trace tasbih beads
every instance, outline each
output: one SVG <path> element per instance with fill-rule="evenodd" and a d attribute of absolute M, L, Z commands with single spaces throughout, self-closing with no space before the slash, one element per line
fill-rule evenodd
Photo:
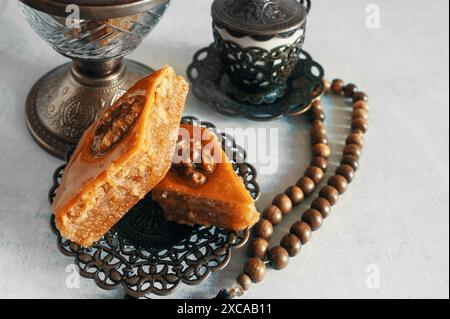
<path fill-rule="evenodd" d="M 321 183 L 328 165 L 328 159 L 330 155 L 327 133 L 324 127 L 325 114 L 319 100 L 315 100 L 310 111 L 310 121 L 312 125 L 310 133 L 313 155 L 313 159 L 310 166 L 305 172 L 296 185 L 289 186 L 285 192 L 276 196 L 271 205 L 264 210 L 260 222 L 255 225 L 253 234 L 254 236 L 249 245 L 249 253 L 252 258 L 247 262 L 245 274 L 240 277 L 241 281 L 245 286 L 249 279 L 254 282 L 258 282 L 264 278 L 265 272 L 265 266 L 263 261 L 269 260 L 274 268 L 281 269 L 287 265 L 290 256 L 292 257 L 296 255 L 300 252 L 302 243 L 298 237 L 292 236 L 285 238 L 283 246 L 275 247 L 269 250 L 269 242 L 274 232 L 274 227 L 280 224 L 284 216 L 288 215 L 294 207 L 301 203 L 314 192 L 316 187 Z M 305 229 L 305 233 L 311 230 Z"/>
<path fill-rule="evenodd" d="M 282 194 L 275 197 L 272 204 L 264 210 L 261 221 L 254 228 L 254 237 L 250 243 L 249 248 L 250 257 L 245 265 L 243 273 L 238 276 L 236 285 L 232 288 L 221 293 L 228 298 L 233 298 L 241 295 L 250 288 L 251 284 L 261 282 L 265 277 L 267 265 L 276 270 L 284 269 L 288 264 L 290 257 L 295 257 L 300 253 L 303 246 L 310 242 L 313 233 L 321 228 L 325 219 L 330 216 L 332 206 L 336 205 L 340 197 L 347 189 L 349 184 L 353 181 L 355 174 L 359 167 L 359 161 L 364 143 L 364 135 L 368 130 L 368 96 L 363 92 L 359 91 L 357 86 L 353 84 L 345 84 L 341 79 L 335 79 L 330 83 L 325 80 L 325 92 L 331 92 L 337 95 L 342 95 L 351 100 L 353 108 L 352 115 L 351 131 L 346 140 L 340 163 L 334 175 L 329 178 L 327 184 L 320 189 L 318 197 L 311 203 L 311 207 L 304 213 L 301 220 L 294 223 L 290 228 L 290 232 L 283 237 L 279 245 L 269 249 L 269 241 L 274 233 L 274 227 L 280 224 L 284 216 L 290 213 L 294 206 L 298 205 L 307 197 L 314 193 L 315 189 L 321 184 L 328 166 L 328 159 L 331 154 L 326 131 L 324 126 L 325 114 L 319 100 L 315 101 L 309 114 L 312 125 L 311 130 L 311 139 L 313 158 L 309 167 L 296 185 L 290 187 Z"/>

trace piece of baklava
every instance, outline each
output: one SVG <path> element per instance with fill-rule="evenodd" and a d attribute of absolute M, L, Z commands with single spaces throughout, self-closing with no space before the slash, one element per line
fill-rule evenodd
<path fill-rule="evenodd" d="M 207 129 L 190 125 L 181 125 L 173 166 L 167 175 L 152 191 L 153 198 L 163 209 L 166 219 L 182 224 L 193 225 L 213 226 L 238 231 L 251 227 L 258 221 L 260 216 L 255 206 L 255 202 L 246 188 L 242 179 L 238 176 L 224 151 L 215 134 Z"/>

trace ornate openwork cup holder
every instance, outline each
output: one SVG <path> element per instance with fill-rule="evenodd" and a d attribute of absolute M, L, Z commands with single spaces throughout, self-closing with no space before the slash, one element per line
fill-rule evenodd
<path fill-rule="evenodd" d="M 99 287 L 108 290 L 116 289 L 122 287 L 127 295 L 136 298 L 147 298 L 153 294 L 161 296 L 172 294 L 180 284 L 197 285 L 203 281 L 213 272 L 221 270 L 230 262 L 232 248 L 241 248 L 249 239 L 249 230 L 241 232 L 234 232 L 214 227 L 190 227 L 166 221 L 160 207 L 148 196 L 141 201 L 110 231 L 98 242 L 89 248 L 83 248 L 63 238 L 54 225 L 54 217 L 50 218 L 53 232 L 57 235 L 57 246 L 64 255 L 74 258 L 82 276 L 94 280 Z M 245 162 L 247 152 L 235 143 L 234 139 L 228 135 L 219 133 L 213 124 L 200 121 L 193 117 L 184 117 L 182 123 L 194 123 L 212 129 L 222 142 L 222 147 L 233 155 L 231 160 L 237 173 L 242 177 L 247 188 L 255 200 L 259 199 L 260 191 L 256 179 L 257 172 L 253 166 Z M 49 199 L 51 203 L 58 189 L 65 165 L 55 171 L 53 178 L 54 184 L 49 193 Z M 70 150 L 66 160 L 70 159 Z"/>
<path fill-rule="evenodd" d="M 208 47 L 200 50 L 194 55 L 193 62 L 188 68 L 187 73 L 191 83 L 192 91 L 197 97 L 215 110 L 225 115 L 263 121 L 276 119 L 285 116 L 290 116 L 302 114 L 308 110 L 313 100 L 323 93 L 323 84 L 324 70 L 308 53 L 302 50 L 300 52 L 300 59 L 287 83 L 283 97 L 271 100 L 266 100 L 268 96 L 264 93 L 257 95 L 246 92 L 233 84 L 225 70 L 219 54 L 216 49 L 214 43 Z M 249 99 L 261 100 L 250 103 Z"/>

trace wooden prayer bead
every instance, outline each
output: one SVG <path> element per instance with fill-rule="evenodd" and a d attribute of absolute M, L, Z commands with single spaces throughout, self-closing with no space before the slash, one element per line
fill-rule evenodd
<path fill-rule="evenodd" d="M 310 130 L 310 134 L 311 136 L 315 134 L 321 134 L 326 136 L 327 134 L 327 132 L 322 122 L 318 123 L 314 123 L 316 124 L 312 126 Z"/>
<path fill-rule="evenodd" d="M 285 194 L 278 194 L 280 195 L 276 196 L 273 202 L 273 205 L 277 206 L 283 214 L 284 215 L 285 215 L 289 214 L 292 210 L 293 205 L 291 199 Z"/>
<path fill-rule="evenodd" d="M 281 211 L 277 206 L 273 205 L 271 205 L 263 211 L 263 213 L 262 217 L 267 220 L 274 226 L 275 226 L 279 225 L 282 221 L 283 215 Z"/>
<path fill-rule="evenodd" d="M 249 246 L 249 253 L 251 257 L 256 257 L 261 259 L 264 260 L 267 254 L 269 248 L 269 244 L 267 240 L 264 239 L 259 237 L 255 237 L 250 241 Z"/>
<path fill-rule="evenodd" d="M 344 155 L 341 160 L 341 164 L 346 164 L 351 166 L 354 170 L 355 171 L 357 171 L 359 167 L 359 162 L 357 157 L 352 155 Z"/>
<path fill-rule="evenodd" d="M 244 292 L 243 288 L 239 285 L 238 285 L 229 289 L 228 292 L 231 299 L 242 296 Z"/>
<path fill-rule="evenodd" d="M 348 184 L 348 183 L 345 177 L 338 175 L 334 175 L 336 176 L 333 176 L 329 179 L 328 184 L 329 185 L 335 188 L 339 193 L 339 194 L 343 194 L 347 190 Z"/>
<path fill-rule="evenodd" d="M 324 198 L 333 206 L 336 204 L 339 198 L 339 192 L 334 187 L 327 185 L 322 188 L 319 194 L 321 195 L 319 196 Z"/>
<path fill-rule="evenodd" d="M 362 134 L 358 133 L 352 133 L 347 137 L 346 142 L 347 145 L 351 144 L 355 144 L 360 146 L 361 148 L 364 147 L 364 137 Z"/>
<path fill-rule="evenodd" d="M 336 79 L 332 81 L 331 87 L 331 91 L 335 94 L 339 94 L 341 93 L 343 89 L 345 84 L 343 80 L 339 79 Z"/>
<path fill-rule="evenodd" d="M 254 233 L 255 237 L 259 237 L 268 240 L 270 240 L 273 235 L 273 226 L 268 220 L 264 219 L 261 219 L 254 227 Z"/>
<path fill-rule="evenodd" d="M 324 176 L 324 172 L 319 168 L 314 166 L 311 166 L 306 170 L 304 175 L 312 179 L 316 185 L 320 184 Z"/>
<path fill-rule="evenodd" d="M 281 241 L 281 246 L 285 248 L 288 253 L 290 257 L 294 257 L 298 255 L 300 253 L 302 246 L 301 240 L 295 235 L 293 234 L 286 234 Z"/>
<path fill-rule="evenodd" d="M 362 118 L 366 120 L 368 120 L 368 112 L 366 110 L 362 109 L 357 109 L 352 112 L 352 119 Z"/>
<path fill-rule="evenodd" d="M 290 186 L 285 192 L 286 195 L 290 198 L 293 205 L 297 205 L 301 203 L 304 199 L 305 197 L 303 192 L 301 188 L 297 186 Z"/>
<path fill-rule="evenodd" d="M 309 209 L 309 210 L 305 212 L 302 218 L 303 221 L 307 223 L 310 227 L 312 231 L 316 231 L 321 228 L 321 227 L 323 223 L 323 217 L 319 211 L 315 209 Z"/>
<path fill-rule="evenodd" d="M 311 178 L 304 176 L 297 182 L 297 186 L 302 189 L 303 192 L 305 196 L 306 197 L 310 196 L 314 191 L 315 187 L 315 183 L 314 182 Z"/>
<path fill-rule="evenodd" d="M 368 112 L 370 111 L 368 103 L 365 101 L 356 101 L 358 102 L 353 103 L 353 109 L 355 110 L 362 109 Z"/>
<path fill-rule="evenodd" d="M 314 108 L 310 110 L 309 116 L 311 121 L 315 121 L 317 120 L 322 122 L 325 121 L 325 114 L 322 109 L 318 108 Z"/>
<path fill-rule="evenodd" d="M 361 151 L 362 151 L 360 146 L 355 144 L 349 144 L 345 146 L 343 152 L 344 155 L 350 155 L 354 156 L 358 158 L 361 156 Z"/>
<path fill-rule="evenodd" d="M 365 133 L 367 132 L 369 128 L 368 125 L 368 121 L 362 118 L 358 118 L 353 120 L 352 121 L 352 129 L 357 130 L 359 130 Z"/>
<path fill-rule="evenodd" d="M 313 146 L 317 144 L 328 144 L 328 137 L 325 135 L 321 133 L 316 133 L 312 135 L 311 136 L 311 145 Z"/>
<path fill-rule="evenodd" d="M 326 158 L 329 158 L 331 155 L 331 151 L 330 147 L 326 144 L 317 144 L 313 146 L 312 149 L 313 156 L 318 156 Z"/>
<path fill-rule="evenodd" d="M 245 274 L 241 274 L 237 279 L 237 283 L 241 286 L 244 291 L 250 290 L 249 289 L 250 287 L 252 282 L 251 278 L 247 275 Z"/>
<path fill-rule="evenodd" d="M 323 121 L 319 120 L 315 120 L 310 123 L 313 125 L 319 125 L 323 124 Z"/>
<path fill-rule="evenodd" d="M 286 249 L 280 246 L 276 246 L 269 251 L 268 258 L 272 267 L 276 270 L 280 270 L 285 268 L 288 264 L 289 260 L 289 255 Z"/>
<path fill-rule="evenodd" d="M 320 99 L 316 99 L 312 101 L 311 105 L 311 109 L 318 108 L 318 109 L 322 109 L 321 102 L 321 100 Z"/>
<path fill-rule="evenodd" d="M 360 102 L 358 101 L 363 101 L 368 102 L 368 97 L 366 93 L 362 92 L 357 92 L 353 94 L 353 100 L 352 98 L 353 103 Z"/>
<path fill-rule="evenodd" d="M 347 182 L 350 183 L 353 181 L 355 174 L 355 170 L 349 165 L 345 164 L 339 166 L 336 171 L 336 174 L 344 177 L 345 179 L 346 177 Z"/>
<path fill-rule="evenodd" d="M 297 221 L 299 222 L 294 223 L 290 229 L 290 233 L 291 233 L 298 237 L 301 241 L 302 245 L 305 245 L 311 240 L 312 236 L 312 231 L 309 225 L 306 223 L 302 221 Z"/>
<path fill-rule="evenodd" d="M 311 162 L 310 165 L 311 166 L 320 168 L 323 172 L 325 172 L 327 171 L 328 163 L 326 159 L 322 157 L 314 157 Z"/>
<path fill-rule="evenodd" d="M 345 97 L 350 98 L 352 98 L 357 91 L 358 89 L 356 85 L 351 83 L 345 86 L 343 90 Z"/>
<path fill-rule="evenodd" d="M 311 205 L 311 208 L 318 210 L 321 214 L 324 219 L 325 219 L 330 215 L 331 211 L 331 205 L 328 201 L 327 199 L 320 197 L 314 200 Z"/>
<path fill-rule="evenodd" d="M 251 257 L 247 262 L 244 268 L 244 273 L 249 276 L 253 283 L 257 283 L 261 282 L 264 278 L 266 273 L 266 266 L 262 260 L 258 258 L 254 257 Z"/>

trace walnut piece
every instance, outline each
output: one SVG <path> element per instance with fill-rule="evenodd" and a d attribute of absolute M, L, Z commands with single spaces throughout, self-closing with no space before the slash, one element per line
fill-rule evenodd
<path fill-rule="evenodd" d="M 174 161 L 172 168 L 174 170 L 185 179 L 190 186 L 197 187 L 204 185 L 208 181 L 207 175 L 213 174 L 217 168 L 217 164 L 211 150 L 207 150 L 203 145 L 201 141 L 197 141 L 192 138 L 188 141 L 184 139 L 180 135 L 180 137 L 177 143 L 177 150 L 178 154 L 181 158 L 181 162 Z"/>
<path fill-rule="evenodd" d="M 146 97 L 142 95 L 137 95 L 122 100 L 101 114 L 98 124 L 95 130 L 93 143 L 91 149 L 97 155 L 103 155 L 113 148 L 127 133 L 137 120 L 145 105 L 146 101 Z"/>

